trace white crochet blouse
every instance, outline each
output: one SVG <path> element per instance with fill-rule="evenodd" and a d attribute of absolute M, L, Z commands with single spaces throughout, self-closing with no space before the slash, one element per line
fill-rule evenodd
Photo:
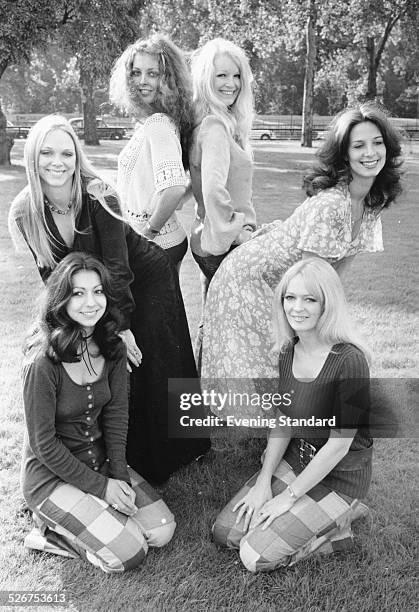
<path fill-rule="evenodd" d="M 145 123 L 139 123 L 131 139 L 121 152 L 118 158 L 118 166 L 117 187 L 121 200 L 123 212 L 129 223 L 137 233 L 142 233 L 148 220 L 154 211 L 160 192 L 169 187 L 178 185 L 187 186 L 187 181 L 182 162 L 182 154 L 178 130 L 175 124 L 166 114 L 156 113 L 146 119 Z M 186 233 L 174 212 L 153 240 L 163 248 L 169 248 L 179 244 L 186 238 Z"/>

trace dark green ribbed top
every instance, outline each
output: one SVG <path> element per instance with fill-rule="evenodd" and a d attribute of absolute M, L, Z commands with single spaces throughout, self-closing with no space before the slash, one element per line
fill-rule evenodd
<path fill-rule="evenodd" d="M 291 393 L 292 400 L 290 407 L 281 406 L 281 413 L 293 418 L 327 418 L 336 417 L 336 429 L 352 428 L 357 430 L 348 454 L 321 482 L 331 489 L 354 498 L 360 498 L 366 495 L 371 477 L 371 455 L 365 450 L 371 447 L 372 441 L 368 431 L 367 424 L 369 405 L 369 369 L 364 355 L 361 350 L 349 343 L 342 343 L 333 346 L 318 376 L 312 381 L 304 382 L 295 378 L 292 372 L 294 346 L 290 346 L 281 356 L 279 363 L 279 393 Z M 330 434 L 330 426 L 297 429 L 284 457 L 298 474 L 302 470 L 298 450 L 299 438 L 303 438 L 319 449 L 326 443 Z"/>

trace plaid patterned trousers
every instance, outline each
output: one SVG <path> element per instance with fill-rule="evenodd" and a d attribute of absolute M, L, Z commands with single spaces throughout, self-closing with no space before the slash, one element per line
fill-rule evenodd
<path fill-rule="evenodd" d="M 64 483 L 56 488 L 51 495 L 42 501 L 34 511 L 34 518 L 42 534 L 35 545 L 31 545 L 30 535 L 25 542 L 28 547 L 65 556 L 74 557 L 80 556 L 106 572 L 121 572 L 138 566 L 144 559 L 150 546 L 163 546 L 171 540 L 176 526 L 173 515 L 159 495 L 141 476 L 129 468 L 131 483 L 136 495 L 135 503 L 139 511 L 133 516 L 128 516 L 114 509 L 104 501 L 73 486 Z"/>
<path fill-rule="evenodd" d="M 244 496 L 255 483 L 259 473 L 255 473 L 219 514 L 213 527 L 213 536 L 216 543 L 231 548 L 239 549 L 242 562 L 249 571 L 270 571 L 282 566 L 288 566 L 316 552 L 329 553 L 350 548 L 354 542 L 350 524 L 357 516 L 358 499 L 351 501 L 326 487 L 320 483 L 296 501 L 289 511 L 276 518 L 265 531 L 259 526 L 245 534 L 243 530 L 244 517 L 238 525 L 235 525 L 237 514 L 231 510 Z M 297 476 L 286 461 L 282 460 L 272 478 L 272 492 L 274 496 L 282 492 Z M 362 505 L 365 513 L 366 507 Z"/>

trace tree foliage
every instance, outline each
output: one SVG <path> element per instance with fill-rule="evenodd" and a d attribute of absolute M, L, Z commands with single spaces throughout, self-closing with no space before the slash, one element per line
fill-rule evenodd
<path fill-rule="evenodd" d="M 46 113 L 58 111 L 66 113 L 81 112 L 80 104 L 79 72 L 76 66 L 76 58 L 72 57 L 68 58 L 68 54 L 58 43 L 50 43 L 46 49 L 33 52 L 30 64 L 25 63 L 13 64 L 7 68 L 0 83 L 0 92 L 6 112 L 15 113 Z"/>
<path fill-rule="evenodd" d="M 56 0 L 52 3 L 45 0 L 0 0 L 0 77 L 8 69 L 2 80 L 2 95 L 16 106 L 19 100 L 29 110 L 72 110 L 83 97 L 87 142 L 96 142 L 95 119 L 98 102 L 103 101 L 112 63 L 126 45 L 139 36 L 147 36 L 153 31 L 165 31 L 184 49 L 191 51 L 210 38 L 221 36 L 234 41 L 248 53 L 255 77 L 256 108 L 259 112 L 300 113 L 303 109 L 303 93 L 310 82 L 314 84 L 313 96 L 306 96 L 305 124 L 309 124 L 312 113 L 333 114 L 349 102 L 372 97 L 382 98 L 394 113 L 415 116 L 417 107 L 419 53 L 418 48 L 419 0 L 310 0 L 119 0 Z M 315 46 L 315 58 L 311 75 L 306 74 L 306 28 L 309 6 L 315 7 L 316 17 L 311 39 Z M 53 35 L 60 51 L 55 58 L 45 48 Z M 0 148 L 4 138 L 5 119 L 0 108 Z M 30 57 L 33 61 L 30 68 L 24 65 Z M 5 159 L 0 150 L 0 163 Z"/>
<path fill-rule="evenodd" d="M 0 80 L 8 66 L 25 61 L 29 61 L 32 51 L 36 48 L 46 44 L 50 35 L 61 23 L 65 23 L 69 16 L 69 11 L 66 2 L 52 2 L 48 0 L 38 0 L 34 2 L 30 0 L 0 0 Z M 10 144 L 6 136 L 6 120 L 0 105 L 0 165 L 10 163 Z"/>
<path fill-rule="evenodd" d="M 83 106 L 85 130 L 85 143 L 90 144 L 98 144 L 95 119 L 97 111 L 95 94 L 107 86 L 112 65 L 116 58 L 128 44 L 132 42 L 139 34 L 139 13 L 143 5 L 143 0 L 120 0 L 116 3 L 112 0 L 72 0 L 73 13 L 72 17 L 61 31 L 60 35 L 63 45 L 76 59 L 80 77 L 80 84 Z"/>

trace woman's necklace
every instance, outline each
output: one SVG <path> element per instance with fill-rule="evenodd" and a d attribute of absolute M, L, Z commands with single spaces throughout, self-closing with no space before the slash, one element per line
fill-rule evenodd
<path fill-rule="evenodd" d="M 49 208 L 51 212 L 56 213 L 62 215 L 68 215 L 71 211 L 72 205 L 73 207 L 73 202 L 71 201 L 67 204 L 66 209 L 63 210 L 58 208 L 51 204 L 46 196 L 44 196 L 44 204 Z"/>
<path fill-rule="evenodd" d="M 94 332 L 92 334 L 88 335 L 82 337 L 81 351 L 80 355 L 82 360 L 85 364 L 90 376 L 94 375 L 97 376 L 97 372 L 96 372 L 92 363 L 91 358 L 96 358 L 100 356 L 100 350 L 95 353 L 91 353 L 89 349 L 89 345 L 88 340 L 93 336 Z"/>

